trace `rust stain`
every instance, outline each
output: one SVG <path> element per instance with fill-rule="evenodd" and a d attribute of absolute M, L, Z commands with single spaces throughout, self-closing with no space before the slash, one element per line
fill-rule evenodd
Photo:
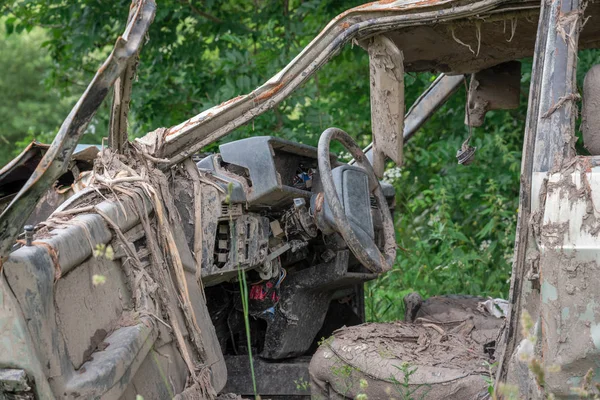
<path fill-rule="evenodd" d="M 197 121 L 193 121 L 193 118 L 190 119 L 186 121 L 184 125 L 179 128 L 176 129 L 170 128 L 165 132 L 164 137 L 167 137 L 180 132 L 180 131 L 189 126 L 197 124 L 207 119 L 210 119 L 214 114 L 210 111 L 207 115 Z M 230 100 L 231 101 L 235 99 Z"/>
<path fill-rule="evenodd" d="M 424 0 L 414 5 L 417 6 L 432 6 L 440 4 L 442 2 L 439 0 Z"/>
<path fill-rule="evenodd" d="M 578 162 L 582 167 L 586 173 L 591 173 L 592 169 L 592 164 L 589 159 L 589 158 L 581 156 L 577 156 L 577 160 Z"/>
<path fill-rule="evenodd" d="M 256 98 L 259 101 L 267 99 L 271 97 L 277 93 L 283 87 L 284 83 L 283 82 L 279 84 L 271 89 L 270 89 Z"/>
<path fill-rule="evenodd" d="M 12 160 L 2 168 L 0 168 L 0 174 L 6 173 L 12 168 L 16 168 L 23 159 L 27 153 L 31 152 L 33 148 L 38 148 L 45 153 L 50 147 L 50 145 L 46 145 L 41 143 L 34 139 L 17 157 Z M 42 159 L 43 161 L 43 154 Z"/>
<path fill-rule="evenodd" d="M 170 136 L 179 132 L 190 125 L 193 125 L 201 122 L 207 119 L 209 119 L 215 114 L 212 112 L 208 112 L 207 114 L 197 121 L 193 121 L 194 118 L 187 120 L 181 127 L 176 129 L 170 128 L 165 132 L 165 137 Z M 232 103 L 245 97 L 245 95 L 239 95 L 222 103 L 212 108 L 221 108 L 226 106 Z"/>
<path fill-rule="evenodd" d="M 48 169 L 52 163 L 53 157 L 47 157 L 45 154 L 32 174 L 29 180 L 30 182 L 35 183 L 39 181 L 43 175 Z"/>
<path fill-rule="evenodd" d="M 163 138 L 166 138 L 168 136 L 174 135 L 177 133 L 181 132 L 181 130 L 192 123 L 192 120 L 190 119 L 189 118 L 181 128 L 174 127 L 178 129 L 176 129 L 170 128 L 165 131 L 163 135 Z"/>
<path fill-rule="evenodd" d="M 225 106 L 242 98 L 246 96 L 243 95 L 242 95 L 235 97 L 222 103 L 217 106 L 216 107 L 220 108 Z"/>
<path fill-rule="evenodd" d="M 50 256 L 53 263 L 54 269 L 54 282 L 58 281 L 61 278 L 62 274 L 61 266 L 60 266 L 58 258 L 58 253 L 54 247 L 47 242 L 37 241 L 32 241 L 32 245 L 45 248 L 48 252 L 49 256 Z M 16 242 L 23 245 L 27 245 L 26 244 L 25 240 L 17 240 Z"/>
<path fill-rule="evenodd" d="M 323 192 L 319 192 L 321 193 L 318 193 L 315 202 L 315 209 L 316 213 L 321 212 L 324 202 L 324 197 Z"/>
<path fill-rule="evenodd" d="M 344 22 L 341 24 L 341 28 L 345 30 L 349 28 L 350 27 L 350 23 L 348 22 Z"/>

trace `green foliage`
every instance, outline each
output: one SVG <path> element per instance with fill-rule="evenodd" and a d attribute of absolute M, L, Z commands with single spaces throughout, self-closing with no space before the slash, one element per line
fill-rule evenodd
<path fill-rule="evenodd" d="M 306 391 L 310 389 L 310 382 L 306 381 L 303 377 L 300 378 L 294 381 L 294 382 L 298 391 Z"/>
<path fill-rule="evenodd" d="M 390 375 L 389 382 L 393 384 L 395 390 L 402 400 L 416 400 L 425 398 L 430 390 L 430 385 L 424 384 L 417 384 L 411 383 L 411 376 L 417 373 L 418 367 L 412 367 L 408 362 L 404 362 L 399 366 L 393 365 L 397 370 L 403 374 L 403 378 L 400 382 L 394 375 Z"/>
<path fill-rule="evenodd" d="M 67 98 L 62 98 L 57 90 L 50 90 L 44 85 L 44 80 L 52 66 L 52 61 L 47 52 L 38 46 L 45 38 L 44 30 L 38 28 L 16 35 L 7 35 L 4 22 L 9 22 L 10 18 L 0 18 L 0 85 L 0 122 L 0 167 L 5 164 L 35 137 L 43 141 L 51 140 L 57 128 L 67 114 L 71 101 Z"/>
<path fill-rule="evenodd" d="M 484 361 L 484 366 L 488 368 L 488 376 L 484 376 L 484 380 L 487 385 L 488 394 L 489 394 L 491 398 L 495 398 L 494 395 L 495 374 L 495 370 L 498 366 L 498 362 L 492 363 L 490 363 L 486 361 Z"/>
<path fill-rule="evenodd" d="M 330 367 L 331 372 L 335 378 L 331 384 L 336 387 L 336 391 L 344 397 L 346 397 L 356 384 L 355 377 L 353 376 L 353 372 L 358 371 L 356 367 L 350 365 L 343 362 Z"/>
<path fill-rule="evenodd" d="M 593 382 L 593 378 L 595 374 L 593 369 L 591 367 L 586 374 L 583 379 L 580 387 L 571 388 L 571 391 L 580 399 L 587 399 L 600 400 L 600 383 Z"/>
<path fill-rule="evenodd" d="M 110 244 L 106 245 L 102 243 L 96 245 L 92 255 L 96 258 L 101 258 L 103 257 L 107 259 L 112 261 L 114 257 L 114 251 L 111 245 Z"/>

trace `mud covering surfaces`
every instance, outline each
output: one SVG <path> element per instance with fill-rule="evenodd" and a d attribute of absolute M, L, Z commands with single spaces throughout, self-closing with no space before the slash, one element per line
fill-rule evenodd
<path fill-rule="evenodd" d="M 475 351 L 477 344 L 468 338 L 438 330 L 434 327 L 403 322 L 366 324 L 345 329 L 338 332 L 324 342 L 311 361 L 310 370 L 313 398 L 354 398 L 361 393 L 367 394 L 368 398 L 382 399 L 396 396 L 400 398 L 411 393 L 415 398 L 434 399 L 470 399 L 483 398 L 487 393 L 487 385 L 484 379 L 487 373 L 484 362 L 489 361 L 481 352 Z"/>
<path fill-rule="evenodd" d="M 583 134 L 584 146 L 589 150 L 591 155 L 600 155 L 600 113 L 597 112 L 600 108 L 600 64 L 595 65 L 586 73 L 583 88 L 583 95 L 582 120 L 581 129 Z"/>
<path fill-rule="evenodd" d="M 404 297 L 405 304 L 411 308 L 407 320 L 391 323 L 373 323 L 340 329 L 323 342 L 311 361 L 309 368 L 313 398 L 336 399 L 356 398 L 360 394 L 364 394 L 370 399 L 407 398 L 430 399 L 489 399 L 488 387 L 490 367 L 497 355 L 496 346 L 504 325 L 504 318 L 495 318 L 481 306 L 483 298 L 468 296 L 452 296 L 434 297 L 424 301 L 416 292 Z"/>

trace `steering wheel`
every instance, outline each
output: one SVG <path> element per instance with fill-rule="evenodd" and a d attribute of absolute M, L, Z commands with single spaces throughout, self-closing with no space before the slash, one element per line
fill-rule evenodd
<path fill-rule="evenodd" d="M 328 128 L 321 134 L 318 146 L 318 163 L 320 176 L 323 187 L 325 199 L 331 211 L 337 230 L 341 235 L 355 256 L 366 268 L 375 273 L 381 273 L 390 270 L 396 257 L 396 248 L 394 227 L 392 217 L 379 182 L 369 161 L 363 152 L 353 139 L 343 130 L 336 128 Z M 337 140 L 347 149 L 354 158 L 358 166 L 362 167 L 367 174 L 369 183 L 369 187 L 376 200 L 378 208 L 381 213 L 383 229 L 383 254 L 372 239 L 363 235 L 358 236 L 352 227 L 341 203 L 333 179 L 330 157 L 330 144 L 332 139 Z M 317 207 L 318 213 L 323 207 Z"/>

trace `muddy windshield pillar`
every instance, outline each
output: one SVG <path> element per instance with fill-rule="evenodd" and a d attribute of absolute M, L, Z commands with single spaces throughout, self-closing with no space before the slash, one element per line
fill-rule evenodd
<path fill-rule="evenodd" d="M 581 22 L 578 14 L 582 13 L 579 0 L 564 0 L 553 2 L 548 23 L 549 28 L 544 51 L 545 57 L 542 74 L 536 137 L 533 168 L 533 172 L 547 172 L 575 156 L 575 123 L 576 119 L 575 102 L 579 98 L 576 85 L 577 44 L 580 28 L 573 25 Z"/>
<path fill-rule="evenodd" d="M 128 62 L 126 66 L 114 83 L 113 88 L 113 95 L 109 127 L 109 134 L 108 145 L 118 153 L 123 153 L 128 136 L 127 124 L 131 98 L 132 85 L 136 73 L 141 45 L 137 52 Z M 129 25 L 132 19 L 135 15 L 135 8 L 131 8 L 128 18 L 127 24 Z"/>
<path fill-rule="evenodd" d="M 555 334 L 543 330 L 544 321 L 555 316 L 544 315 L 544 299 L 541 293 L 541 276 L 554 274 L 552 265 L 545 265 L 540 253 L 544 251 L 538 242 L 544 219 L 543 210 L 546 197 L 545 187 L 549 172 L 559 171 L 575 159 L 575 139 L 576 101 L 579 97 L 576 88 L 577 45 L 583 17 L 583 4 L 578 0 L 559 0 L 554 2 L 542 2 L 535 49 L 529 98 L 529 103 L 522 159 L 519 209 L 509 301 L 510 305 L 508 321 L 503 341 L 505 345 L 504 354 L 499 356 L 500 364 L 496 380 L 518 386 L 520 393 L 528 398 L 540 398 L 538 390 L 544 390 L 543 385 L 539 386 L 534 375 L 529 372 L 527 362 L 521 362 L 522 356 L 518 354 L 526 341 L 522 334 L 523 316 L 529 314 L 535 327 L 528 335 L 536 335 L 542 344 L 542 349 L 535 350 L 533 357 L 539 357 L 544 368 L 553 360 L 552 349 L 544 349 L 545 334 Z"/>

